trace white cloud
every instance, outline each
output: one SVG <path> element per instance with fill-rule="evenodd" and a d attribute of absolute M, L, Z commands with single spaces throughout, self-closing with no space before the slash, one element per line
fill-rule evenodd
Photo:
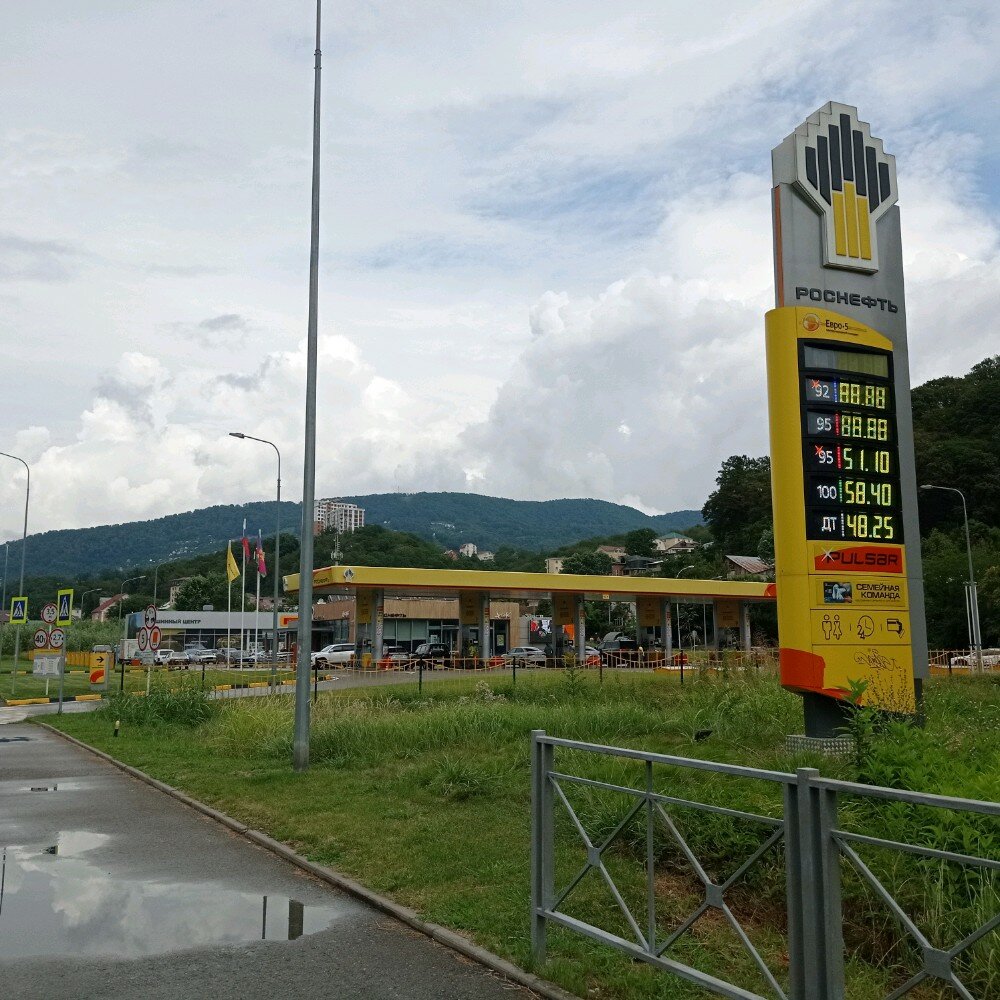
<path fill-rule="evenodd" d="M 486 2 L 374 5 L 354 0 L 326 19 L 318 487 L 324 493 L 453 488 L 525 497 L 592 495 L 658 510 L 701 505 L 723 457 L 767 449 L 760 331 L 772 299 L 768 150 L 827 98 L 854 101 L 899 158 L 914 380 L 961 372 L 997 347 L 988 321 L 1000 306 L 996 171 L 998 10 L 986 1 L 948 8 L 928 2 L 702 4 L 680 8 L 644 0 L 623 8 L 595 2 L 511 8 Z M 6 383 L 0 434 L 33 464 L 32 529 L 103 523 L 272 494 L 270 452 L 226 437 L 234 429 L 275 440 L 282 447 L 286 496 L 298 491 L 304 367 L 311 79 L 310 2 L 177 3 L 154 8 L 92 3 L 70 21 L 53 21 L 40 5 L 6 5 L 0 14 L 7 99 L 0 134 L 0 188 L 6 211 L 0 241 L 0 341 L 21 376 Z M 0 538 L 18 535 L 23 481 L 15 469 L 0 481 Z M 117 58 L 122 51 L 143 51 L 142 64 Z"/>

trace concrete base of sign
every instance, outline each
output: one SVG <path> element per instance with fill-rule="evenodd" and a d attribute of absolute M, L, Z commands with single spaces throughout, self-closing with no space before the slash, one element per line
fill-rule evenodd
<path fill-rule="evenodd" d="M 854 752 L 854 741 L 851 737 L 843 736 L 828 738 L 819 738 L 802 735 L 787 735 L 785 744 L 787 753 L 801 753 L 805 752 L 816 753 L 828 756 L 846 756 Z"/>
<path fill-rule="evenodd" d="M 809 692 L 802 695 L 803 699 L 804 723 L 806 736 L 817 739 L 833 739 L 841 736 L 851 720 L 852 705 L 836 698 Z"/>

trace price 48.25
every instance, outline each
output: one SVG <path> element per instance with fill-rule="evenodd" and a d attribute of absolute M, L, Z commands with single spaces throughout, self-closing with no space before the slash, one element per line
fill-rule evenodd
<path fill-rule="evenodd" d="M 844 515 L 844 537 L 849 539 L 864 540 L 892 541 L 896 538 L 895 515 L 889 515 L 858 513 L 849 513 Z"/>

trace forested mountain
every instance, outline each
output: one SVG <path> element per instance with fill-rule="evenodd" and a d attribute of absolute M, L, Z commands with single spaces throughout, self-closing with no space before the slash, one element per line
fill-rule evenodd
<path fill-rule="evenodd" d="M 457 493 L 416 493 L 343 497 L 366 508 L 367 523 L 414 534 L 444 550 L 471 541 L 483 549 L 514 547 L 523 550 L 547 551 L 583 537 L 615 535 L 646 526 L 660 532 L 701 522 L 700 512 L 689 510 L 651 517 L 631 507 L 589 499 L 532 502 Z M 274 535 L 276 505 L 273 501 L 211 507 L 148 521 L 39 533 L 28 538 L 25 574 L 31 577 L 74 577 L 117 571 L 124 573 L 217 550 L 241 533 L 244 517 L 250 534 L 262 530 L 265 536 Z M 281 530 L 298 534 L 300 504 L 284 501 L 281 506 Z M 14 568 L 20 564 L 20 539 L 9 544 L 8 580 L 14 579 Z"/>
<path fill-rule="evenodd" d="M 571 499 L 544 501 L 523 501 L 461 493 L 406 493 L 368 495 L 343 498 L 366 509 L 366 522 L 413 534 L 440 543 L 441 548 L 454 548 L 469 540 L 482 549 L 494 550 L 504 546 L 537 551 L 547 551 L 586 537 L 618 535 L 637 528 L 651 528 L 658 533 L 685 528 L 702 521 L 700 511 L 683 510 L 652 517 L 628 506 L 593 499 Z"/>

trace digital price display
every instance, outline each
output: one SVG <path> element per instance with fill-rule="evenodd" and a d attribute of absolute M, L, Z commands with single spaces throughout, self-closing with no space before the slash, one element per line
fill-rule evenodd
<path fill-rule="evenodd" d="M 898 463 L 892 390 L 892 359 L 889 351 L 830 346 L 802 339 L 799 345 L 800 400 L 804 449 L 804 473 L 807 538 L 817 540 L 903 542 L 901 497 L 896 472 Z"/>
<path fill-rule="evenodd" d="M 857 321 L 848 326 L 840 315 L 815 309 L 780 308 L 768 314 L 767 345 L 778 613 L 783 683 L 794 689 L 842 698 L 856 680 L 870 683 L 877 701 L 913 710 L 912 667 L 908 659 L 911 633 L 893 354 L 891 341 Z"/>

